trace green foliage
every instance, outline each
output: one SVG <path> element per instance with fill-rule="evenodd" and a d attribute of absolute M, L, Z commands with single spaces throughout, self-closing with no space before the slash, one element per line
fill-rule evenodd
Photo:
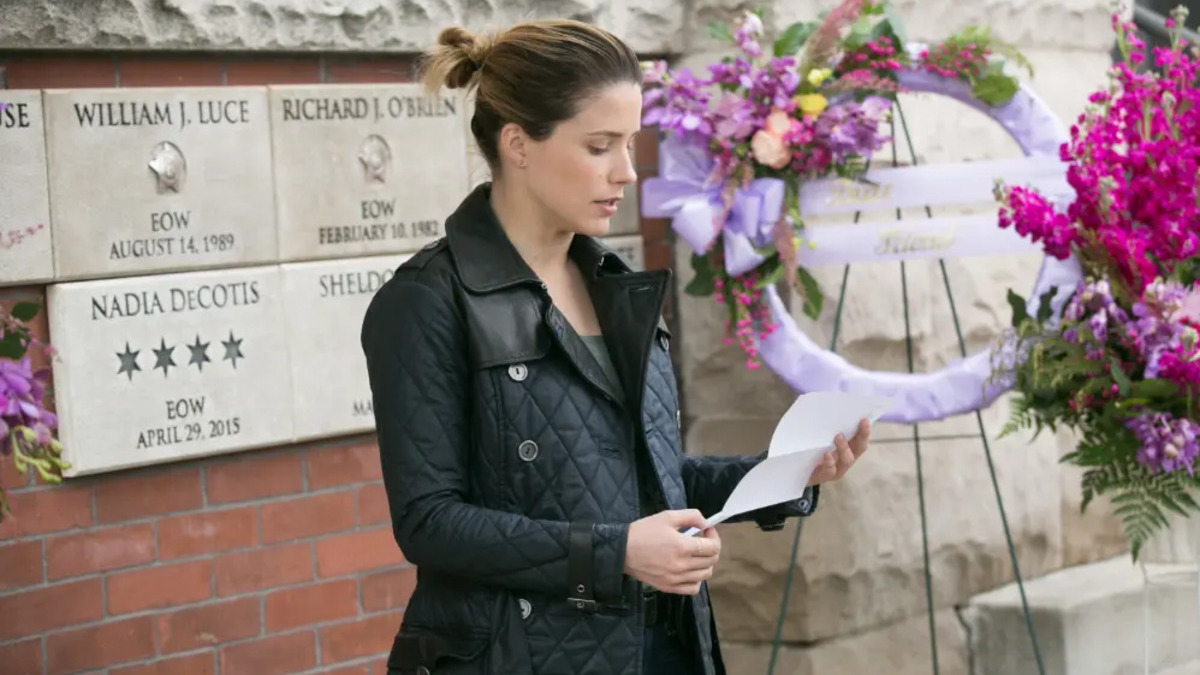
<path fill-rule="evenodd" d="M 991 106 L 999 106 L 1011 101 L 1019 89 L 1019 85 L 1017 81 L 1003 72 L 1003 65 L 992 62 L 988 67 L 986 71 L 972 82 L 972 93 L 975 98 Z"/>
<path fill-rule="evenodd" d="M 706 24 L 706 32 L 707 36 L 718 41 L 734 43 L 734 35 L 732 29 L 727 23 L 714 21 Z"/>
<path fill-rule="evenodd" d="M 1200 513 L 1197 492 L 1200 488 L 1200 476 L 1189 475 L 1187 471 L 1155 472 L 1136 461 L 1140 443 L 1124 422 L 1148 410 L 1170 411 L 1184 416 L 1193 406 L 1174 383 L 1160 379 L 1148 379 L 1122 362 L 1110 347 L 1106 361 L 1088 360 L 1080 346 L 1062 339 L 1060 329 L 1050 324 L 1053 312 L 1050 302 L 1057 290 L 1051 289 L 1040 296 L 1036 316 L 1029 316 L 1025 299 L 1010 291 L 1007 298 L 1012 311 L 1013 339 L 1026 356 L 1013 373 L 1015 380 L 1009 418 L 1000 432 L 1001 438 L 1028 429 L 1034 439 L 1043 432 L 1069 429 L 1081 435 L 1077 449 L 1063 456 L 1062 461 L 1082 468 L 1083 511 L 1098 497 L 1109 498 L 1126 534 L 1135 562 L 1148 539 L 1169 526 L 1168 518 L 1171 513 L 1187 516 Z M 1101 405 L 1082 406 L 1086 400 L 1103 401 Z M 1116 396 L 1111 395 L 1114 384 L 1117 388 Z"/>
<path fill-rule="evenodd" d="M 1021 391 L 1012 402 L 1009 420 L 1001 431 L 1001 437 L 1023 429 L 1031 429 L 1035 439 L 1044 429 L 1055 433 L 1061 426 L 1082 434 L 1077 449 L 1063 456 L 1062 462 L 1083 468 L 1081 510 L 1085 510 L 1098 497 L 1108 497 L 1130 543 L 1132 557 L 1136 561 L 1143 546 L 1158 532 L 1169 526 L 1168 516 L 1173 513 L 1183 516 L 1200 514 L 1200 505 L 1196 500 L 1200 477 L 1184 471 L 1154 472 L 1137 462 L 1138 441 L 1122 423 L 1127 414 L 1119 409 L 1124 406 L 1113 403 L 1096 413 L 1081 416 L 1050 401 L 1062 401 L 1068 392 L 1062 391 L 1049 395 Z M 1162 396 L 1169 395 L 1170 383 L 1149 380 L 1132 383 L 1132 391 L 1137 395 L 1139 389 L 1148 395 Z"/>
<path fill-rule="evenodd" d="M 893 5 L 889 3 L 885 3 L 883 7 L 883 14 L 884 20 L 879 23 L 876 28 L 876 35 L 884 35 L 889 37 L 898 45 L 902 45 L 907 43 L 907 32 L 902 18 Z"/>
<path fill-rule="evenodd" d="M 823 296 L 818 282 L 806 268 L 800 267 L 798 271 L 798 280 L 800 284 L 800 291 L 803 298 L 802 311 L 806 317 L 815 320 L 820 316 L 823 308 Z"/>
<path fill-rule="evenodd" d="M 1139 444 L 1133 435 L 1110 416 L 1100 416 L 1094 424 L 1082 427 L 1083 437 L 1076 451 L 1065 455 L 1062 461 L 1085 468 L 1082 482 L 1083 510 L 1097 497 L 1107 495 L 1114 507 L 1114 513 L 1121 521 L 1130 543 L 1132 556 L 1136 560 L 1144 544 L 1155 534 L 1169 525 L 1167 518 L 1170 513 L 1187 516 L 1200 510 L 1195 498 L 1195 492 L 1200 486 L 1200 479 L 1183 471 L 1169 472 L 1153 472 L 1135 461 Z"/>
<path fill-rule="evenodd" d="M 994 107 L 1009 103 L 1020 88 L 1018 80 L 1007 72 L 1006 68 L 1010 64 L 1032 76 L 1034 72 L 1032 64 L 1015 45 L 994 38 L 989 27 L 970 26 L 940 43 L 954 52 L 961 51 L 970 45 L 989 50 L 992 55 L 981 73 L 975 74 L 963 73 L 962 76 L 971 87 L 972 95 L 978 100 Z"/>
<path fill-rule="evenodd" d="M 710 261 L 711 256 L 707 254 L 693 254 L 691 258 L 691 264 L 693 272 L 693 278 L 685 287 L 685 292 L 693 296 L 704 297 L 712 295 L 715 291 L 715 282 L 720 271 L 713 268 Z"/>
<path fill-rule="evenodd" d="M 12 360 L 19 360 L 25 356 L 32 338 L 28 327 L 26 323 L 34 319 L 40 311 L 40 305 L 32 302 L 17 302 L 8 314 L 17 321 L 6 330 L 0 331 L 0 358 Z"/>
<path fill-rule="evenodd" d="M 820 24 L 816 22 L 796 22 L 787 27 L 774 42 L 773 50 L 775 57 L 786 57 L 796 55 L 803 47 L 805 43 Z"/>

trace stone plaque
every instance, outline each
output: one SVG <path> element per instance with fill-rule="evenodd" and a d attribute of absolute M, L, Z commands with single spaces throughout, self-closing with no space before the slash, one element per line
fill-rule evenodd
<path fill-rule="evenodd" d="M 41 92 L 33 90 L 0 90 L 0 284 L 6 285 L 50 280 L 53 276 L 53 257 L 46 168 L 46 160 Z"/>
<path fill-rule="evenodd" d="M 640 234 L 631 235 L 606 237 L 601 240 L 604 244 L 621 256 L 634 271 L 643 271 L 645 267 L 644 242 Z"/>
<path fill-rule="evenodd" d="M 375 427 L 371 394 L 360 335 L 364 314 L 374 294 L 409 255 L 406 254 L 287 264 L 281 266 L 286 310 L 286 326 L 292 363 L 292 395 L 297 438 L 311 438 L 369 431 Z"/>
<path fill-rule="evenodd" d="M 429 98 L 417 84 L 377 85 L 271 86 L 272 143 L 275 161 L 281 259 L 289 261 L 413 251 L 442 236 L 443 222 L 469 191 L 469 177 L 463 101 L 456 91 Z"/>
<path fill-rule="evenodd" d="M 53 285 L 48 291 L 50 337 L 59 352 L 55 364 L 55 395 L 66 459 L 73 465 L 67 475 L 78 475 L 171 461 L 287 442 L 292 439 L 291 388 L 279 267 L 269 266 L 148 276 Z"/>
<path fill-rule="evenodd" d="M 55 240 L 56 274 L 61 280 L 275 261 L 277 255 L 269 122 L 265 87 L 225 87 L 172 89 L 139 88 L 47 91 L 45 96 L 51 207 Z"/>

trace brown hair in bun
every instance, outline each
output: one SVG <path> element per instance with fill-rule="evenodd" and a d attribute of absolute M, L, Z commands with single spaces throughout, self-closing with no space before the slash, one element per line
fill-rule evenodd
<path fill-rule="evenodd" d="M 551 134 L 556 124 L 575 116 L 581 102 L 603 87 L 624 82 L 641 84 L 642 74 L 638 58 L 631 48 L 607 31 L 583 22 L 568 20 L 545 20 L 521 23 L 493 38 L 478 36 L 461 27 L 446 28 L 440 34 L 436 45 L 423 57 L 421 81 L 432 93 L 441 88 L 475 88 L 475 111 L 471 121 L 472 134 L 494 174 L 499 170 L 498 138 L 501 128 L 508 123 L 517 123 L 533 140 L 542 140 Z"/>

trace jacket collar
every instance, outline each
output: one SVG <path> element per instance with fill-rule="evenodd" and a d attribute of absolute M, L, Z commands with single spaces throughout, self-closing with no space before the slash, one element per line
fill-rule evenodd
<path fill-rule="evenodd" d="M 448 245 L 462 283 L 473 293 L 486 293 L 525 283 L 540 284 L 540 280 L 524 261 L 505 233 L 490 204 L 491 183 L 483 183 L 473 190 L 447 220 L 446 235 Z M 602 275 L 628 273 L 632 271 L 622 259 L 596 238 L 576 234 L 570 247 L 569 254 L 590 282 Z"/>

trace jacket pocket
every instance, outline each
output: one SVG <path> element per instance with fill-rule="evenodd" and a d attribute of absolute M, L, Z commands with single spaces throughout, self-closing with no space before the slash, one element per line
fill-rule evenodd
<path fill-rule="evenodd" d="M 396 635 L 387 661 L 388 675 L 452 675 L 460 673 L 482 673 L 481 664 L 473 663 L 478 660 L 487 646 L 489 640 L 484 636 L 449 636 L 428 632 L 419 632 L 406 628 Z"/>

